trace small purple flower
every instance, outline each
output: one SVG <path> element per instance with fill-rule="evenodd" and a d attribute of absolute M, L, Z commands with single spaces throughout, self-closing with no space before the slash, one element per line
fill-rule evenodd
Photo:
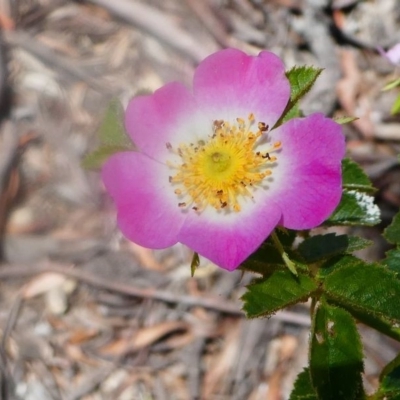
<path fill-rule="evenodd" d="M 318 113 L 302 118 L 293 119 L 274 130 L 270 130 L 282 114 L 290 97 L 290 87 L 282 61 L 274 54 L 264 51 L 255 58 L 235 49 L 226 49 L 215 53 L 205 59 L 195 71 L 192 91 L 177 82 L 167 84 L 152 95 L 133 98 L 127 108 L 125 118 L 126 128 L 139 151 L 117 153 L 108 160 L 102 170 L 103 182 L 117 205 L 119 228 L 128 239 L 148 248 L 165 248 L 180 241 L 226 270 L 233 270 L 262 244 L 277 225 L 298 230 L 318 227 L 333 211 L 341 199 L 341 163 L 345 150 L 345 143 L 340 125 Z"/>
<path fill-rule="evenodd" d="M 396 66 L 400 66 L 400 43 L 398 43 L 386 52 L 380 47 L 377 48 L 380 54 L 384 57 L 388 59 L 392 64 Z"/>

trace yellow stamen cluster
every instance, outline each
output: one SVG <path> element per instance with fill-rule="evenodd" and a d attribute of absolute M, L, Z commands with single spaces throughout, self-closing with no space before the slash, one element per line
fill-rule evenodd
<path fill-rule="evenodd" d="M 175 151 L 169 142 L 166 147 L 171 151 L 177 153 L 181 160 L 180 165 L 167 164 L 178 171 L 168 179 L 175 188 L 174 192 L 179 198 L 178 206 L 182 208 L 190 207 L 199 212 L 203 210 L 209 205 L 218 210 L 222 209 L 240 211 L 241 207 L 238 200 L 241 196 L 252 198 L 252 189 L 262 185 L 263 180 L 273 172 L 267 167 L 278 159 L 269 153 L 282 147 L 280 142 L 274 142 L 268 151 L 263 153 L 255 151 L 257 140 L 268 130 L 268 126 L 262 122 L 257 123 L 257 131 L 253 128 L 255 121 L 254 114 L 249 114 L 247 123 L 243 118 L 238 118 L 234 124 L 221 120 L 214 121 L 213 128 L 213 133 L 207 141 L 201 140 L 195 144 L 181 144 Z"/>

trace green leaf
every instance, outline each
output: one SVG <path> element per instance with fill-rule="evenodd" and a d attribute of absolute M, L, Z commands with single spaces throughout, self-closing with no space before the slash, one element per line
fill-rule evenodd
<path fill-rule="evenodd" d="M 343 188 L 350 190 L 357 190 L 369 193 L 374 193 L 376 190 L 372 185 L 371 181 L 360 166 L 355 162 L 350 159 L 346 158 L 342 162 L 342 170 Z"/>
<path fill-rule="evenodd" d="M 125 132 L 122 122 L 123 120 L 123 109 L 121 104 L 118 99 L 113 99 L 110 103 L 99 129 L 99 134 L 100 144 L 99 148 L 88 154 L 84 158 L 82 162 L 82 167 L 89 169 L 99 169 L 110 156 L 116 153 L 124 151 L 132 151 L 134 148 L 133 144 Z"/>
<path fill-rule="evenodd" d="M 390 81 L 387 85 L 386 84 L 382 90 L 383 91 L 391 90 L 392 89 L 396 87 L 400 86 L 400 78 L 395 80 L 391 82 Z"/>
<path fill-rule="evenodd" d="M 265 243 L 251 255 L 241 264 L 241 268 L 244 270 L 250 271 L 264 275 L 269 275 L 278 269 L 282 269 L 286 268 L 285 264 L 279 252 L 276 247 L 268 243 Z"/>
<path fill-rule="evenodd" d="M 300 109 L 298 104 L 295 104 L 294 106 L 290 108 L 290 110 L 285 113 L 283 118 L 282 119 L 281 123 L 289 121 L 290 119 L 302 117 L 303 115 L 302 111 Z"/>
<path fill-rule="evenodd" d="M 303 66 L 299 67 L 294 67 L 290 70 L 285 73 L 290 83 L 291 90 L 291 94 L 290 99 L 281 117 L 276 124 L 274 128 L 282 124 L 282 122 L 286 121 L 294 117 L 299 116 L 300 112 L 297 107 L 298 101 L 311 89 L 315 82 L 318 77 L 322 71 L 322 69 L 309 66 Z"/>
<path fill-rule="evenodd" d="M 90 153 L 85 156 L 82 162 L 82 167 L 88 169 L 100 169 L 106 160 L 112 155 L 116 153 L 126 151 L 127 149 L 123 147 L 119 146 L 111 146 L 102 146 Z"/>
<path fill-rule="evenodd" d="M 326 259 L 338 254 L 345 253 L 351 253 L 369 246 L 373 243 L 366 239 L 360 237 L 343 235 L 336 235 L 336 233 L 330 233 L 325 235 L 317 235 L 306 239 L 299 245 L 298 250 L 307 263 L 312 263 L 321 260 Z"/>
<path fill-rule="evenodd" d="M 323 289 L 328 297 L 351 312 L 359 312 L 367 314 L 379 319 L 383 319 L 400 324 L 400 308 L 398 304 L 400 297 L 400 280 L 396 278 L 396 274 L 381 265 L 375 264 L 369 264 L 360 260 L 358 263 L 352 264 L 351 263 L 338 269 L 326 276 Z"/>
<path fill-rule="evenodd" d="M 308 368 L 306 368 L 298 375 L 294 385 L 294 388 L 290 395 L 289 400 L 318 400 L 317 396 L 313 387 L 311 381 L 310 373 Z"/>
<path fill-rule="evenodd" d="M 400 213 L 396 214 L 392 221 L 390 225 L 385 229 L 384 234 L 385 239 L 391 243 L 396 244 L 400 244 Z"/>
<path fill-rule="evenodd" d="M 264 275 L 269 275 L 278 269 L 282 269 L 287 268 L 285 262 L 270 236 L 262 245 L 241 264 L 241 269 L 248 271 L 250 271 Z M 297 236 L 297 231 L 281 228 L 277 228 L 274 232 L 278 237 L 282 245 L 292 261 L 296 262 L 296 268 L 308 270 L 307 266 L 302 265 L 291 248 L 294 241 Z"/>
<path fill-rule="evenodd" d="M 396 249 L 389 250 L 386 254 L 386 258 L 382 261 L 384 265 L 385 265 L 392 271 L 397 273 L 397 277 L 399 280 L 400 276 L 400 249 L 396 247 Z"/>
<path fill-rule="evenodd" d="M 331 216 L 326 222 L 327 225 L 353 225 L 372 226 L 378 224 L 380 221 L 380 211 L 376 204 L 374 204 L 374 198 L 366 193 L 359 192 L 355 190 L 349 190 L 345 189 L 343 192 L 342 198 L 339 205 Z"/>
<path fill-rule="evenodd" d="M 379 379 L 380 385 L 376 393 L 369 397 L 370 400 L 400 400 L 400 354 L 388 364 L 383 369 Z"/>
<path fill-rule="evenodd" d="M 319 267 L 318 272 L 318 278 L 323 279 L 327 276 L 339 269 L 352 265 L 352 266 L 356 266 L 363 267 L 364 265 L 364 261 L 358 258 L 351 255 L 345 255 L 341 254 L 343 255 L 338 255 L 333 257 L 329 259 L 323 264 Z"/>
<path fill-rule="evenodd" d="M 269 277 L 258 279 L 247 287 L 247 291 L 242 297 L 244 304 L 244 310 L 249 318 L 263 316 L 269 316 L 278 310 L 296 303 L 307 300 L 311 293 L 317 290 L 317 284 L 308 276 L 300 274 L 296 277 L 288 270 L 274 271 Z"/>
<path fill-rule="evenodd" d="M 297 103 L 313 86 L 316 80 L 323 70 L 320 68 L 316 68 L 312 66 L 295 66 L 290 70 L 285 73 L 290 83 L 291 88 L 291 92 L 290 101 L 293 105 Z"/>
<path fill-rule="evenodd" d="M 400 96 L 399 94 L 391 108 L 391 112 L 390 110 L 391 115 L 394 115 L 399 113 L 400 111 Z"/>
<path fill-rule="evenodd" d="M 356 310 L 352 307 L 351 311 L 352 315 L 358 320 L 367 325 L 375 329 L 396 340 L 400 341 L 400 328 L 396 326 L 390 321 L 382 317 L 378 317 L 377 315 L 372 315 L 369 311 L 368 312 Z M 366 268 L 365 261 L 362 260 L 350 255 L 337 256 L 330 259 L 321 266 L 318 271 L 318 277 L 320 280 L 325 278 L 329 275 L 342 268 L 349 267 L 360 269 L 368 268 L 368 263 Z"/>
<path fill-rule="evenodd" d="M 359 398 L 362 391 L 363 354 L 360 337 L 354 320 L 348 312 L 340 308 L 328 305 L 322 300 L 318 305 L 314 317 L 310 340 L 310 369 L 311 379 L 319 399 L 328 400 L 336 400 L 343 399 L 350 400 Z"/>
<path fill-rule="evenodd" d="M 372 185 L 369 178 L 358 164 L 349 159 L 344 159 L 342 163 L 343 183 L 344 190 L 341 201 L 333 214 L 326 223 L 329 225 L 360 225 L 371 226 L 380 223 L 380 210 L 374 203 L 374 198 L 366 193 L 372 193 L 376 190 Z"/>
<path fill-rule="evenodd" d="M 128 149 L 132 149 L 132 143 L 130 139 L 126 133 L 123 124 L 123 117 L 124 113 L 122 105 L 118 99 L 113 99 L 109 104 L 99 129 L 99 137 L 101 144 L 111 146 L 117 146 L 122 147 Z"/>
<path fill-rule="evenodd" d="M 297 276 L 298 274 L 296 268 L 295 261 L 291 260 L 289 256 L 285 250 L 284 247 L 280 241 L 278 235 L 274 232 L 272 232 L 271 237 L 275 247 L 279 252 L 285 264 L 292 273 Z"/>
<path fill-rule="evenodd" d="M 268 243 L 264 243 L 260 248 L 241 264 L 240 268 L 245 271 L 251 271 L 262 275 L 267 276 L 278 270 L 286 269 L 287 265 L 283 259 L 282 256 L 276 247 Z M 286 251 L 291 261 L 295 263 L 296 270 L 301 270 L 304 272 L 308 272 L 308 266 L 298 259 L 298 254 L 292 251 Z"/>
<path fill-rule="evenodd" d="M 391 322 L 381 317 L 379 318 L 375 316 L 369 315 L 371 314 L 355 311 L 354 308 L 351 312 L 354 317 L 359 321 L 366 325 L 367 325 L 380 332 L 400 342 L 400 330 L 399 326 L 395 325 Z"/>
<path fill-rule="evenodd" d="M 358 117 L 354 117 L 344 116 L 342 117 L 334 118 L 334 121 L 339 124 L 342 125 L 347 124 L 359 119 Z"/>
<path fill-rule="evenodd" d="M 386 366 L 383 370 L 380 377 L 380 386 L 377 392 L 378 395 L 382 395 L 379 398 L 390 400 L 400 399 L 400 353 L 397 357 L 388 364 Z"/>

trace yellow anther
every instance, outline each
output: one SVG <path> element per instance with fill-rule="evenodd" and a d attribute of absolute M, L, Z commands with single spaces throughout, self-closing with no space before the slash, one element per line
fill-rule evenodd
<path fill-rule="evenodd" d="M 246 197 L 253 198 L 253 190 L 258 187 L 262 189 L 262 182 L 264 178 L 272 174 L 271 169 L 267 169 L 271 162 L 277 160 L 276 156 L 271 157 L 269 153 L 275 151 L 281 147 L 281 142 L 276 142 L 267 149 L 257 150 L 257 140 L 268 130 L 268 126 L 262 122 L 257 123 L 258 130 L 251 130 L 251 126 L 255 120 L 254 114 L 250 112 L 247 123 L 243 118 L 237 117 L 235 124 L 224 120 L 214 120 L 208 140 L 200 140 L 196 143 L 181 144 L 174 150 L 171 144 L 166 144 L 167 148 L 180 157 L 181 163 L 172 163 L 167 161 L 167 165 L 176 173 L 169 177 L 169 181 L 174 188 L 174 192 L 180 199 L 178 206 L 186 210 L 191 209 L 197 212 L 202 212 L 206 207 L 210 206 L 221 212 L 240 212 L 242 208 L 241 200 Z"/>
<path fill-rule="evenodd" d="M 240 205 L 237 203 L 235 203 L 233 207 L 233 208 L 235 212 L 239 212 L 241 209 Z"/>
<path fill-rule="evenodd" d="M 258 125 L 258 127 L 259 131 L 264 132 L 268 130 L 268 126 L 263 122 L 259 122 Z"/>

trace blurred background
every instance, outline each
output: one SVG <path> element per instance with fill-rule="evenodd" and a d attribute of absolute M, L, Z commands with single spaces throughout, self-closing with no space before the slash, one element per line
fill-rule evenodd
<path fill-rule="evenodd" d="M 1 253 L 0 276 L 0 398 L 18 400 L 151 400 L 234 400 L 287 400 L 297 375 L 307 363 L 309 320 L 307 304 L 279 313 L 268 320 L 244 320 L 239 299 L 251 276 L 223 271 L 203 260 L 193 279 L 190 275 L 191 251 L 180 245 L 161 251 L 151 251 L 126 241 L 117 230 L 115 211 L 99 180 L 99 173 L 81 168 L 83 156 L 97 147 L 97 131 L 110 99 L 117 97 L 125 104 L 136 93 L 155 90 L 168 81 L 179 80 L 190 85 L 194 68 L 208 54 L 225 47 L 236 47 L 254 55 L 266 48 L 282 57 L 287 67 L 306 64 L 325 68 L 322 75 L 301 106 L 306 114 L 317 110 L 332 116 L 357 116 L 359 120 L 344 126 L 349 156 L 362 165 L 378 189 L 376 199 L 382 211 L 382 226 L 354 232 L 374 240 L 374 245 L 360 256 L 372 261 L 381 258 L 387 248 L 379 236 L 400 205 L 400 171 L 396 157 L 400 152 L 400 118 L 389 113 L 398 91 L 381 92 L 384 85 L 400 76 L 400 69 L 376 52 L 377 45 L 387 49 L 400 41 L 400 2 L 396 0 L 65 0 L 0 0 L 0 115 L 2 119 L 0 134 L 0 237 Z M 365 349 L 365 386 L 370 393 L 375 389 L 380 369 L 400 351 L 399 344 L 360 325 Z"/>

